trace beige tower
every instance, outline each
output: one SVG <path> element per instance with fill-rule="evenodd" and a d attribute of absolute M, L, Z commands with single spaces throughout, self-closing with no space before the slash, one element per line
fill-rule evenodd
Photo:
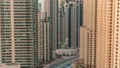
<path fill-rule="evenodd" d="M 96 6 L 96 0 L 84 0 L 83 7 L 83 25 L 80 30 L 80 55 L 81 64 L 82 62 L 85 66 L 85 68 L 96 68 L 96 24 L 97 26 L 96 21 L 96 15 L 97 17 L 96 13 L 97 9 L 96 11 L 97 4 Z M 83 53 L 81 53 L 81 52 L 85 52 Z M 82 56 L 83 55 L 85 56 Z"/>
<path fill-rule="evenodd" d="M 114 34 L 113 30 L 114 26 L 115 23 L 113 23 L 114 19 L 114 13 L 113 4 L 114 6 L 113 2 L 112 2 L 108 0 L 109 1 L 104 1 L 98 0 L 97 7 L 98 7 L 97 10 L 97 62 L 96 64 L 97 68 L 114 68 L 113 65 L 113 57 L 114 59 L 113 55 L 114 55 L 113 53 L 114 43 L 113 39 L 114 40 L 113 36 Z"/>
<path fill-rule="evenodd" d="M 80 35 L 80 41 L 81 39 L 80 44 L 81 42 L 80 51 L 80 63 L 82 64 L 86 64 L 87 66 L 88 62 L 87 57 L 90 51 L 89 46 L 90 48 L 90 41 L 89 43 L 90 39 L 90 30 L 85 27 L 80 27 L 80 32 L 81 30 Z"/>
<path fill-rule="evenodd" d="M 119 29 L 120 29 L 119 25 L 120 27 L 119 21 L 120 23 L 119 17 L 120 19 L 120 1 L 118 0 L 97 0 L 97 2 L 96 2 L 92 0 L 88 0 L 90 1 L 85 0 L 84 3 L 84 8 L 83 6 L 84 12 L 84 26 L 85 26 L 90 29 L 92 30 L 92 34 L 96 34 L 96 36 L 92 37 L 92 47 L 88 47 L 88 49 L 91 49 L 91 53 L 87 52 L 87 50 L 85 49 L 87 45 L 83 44 L 81 40 L 81 48 L 80 47 L 82 53 L 79 54 L 83 55 L 85 54 L 89 57 L 86 58 L 83 58 L 83 56 L 80 57 L 81 60 L 83 60 L 84 59 L 84 62 L 82 61 L 81 62 L 81 63 L 83 62 L 85 65 L 86 68 L 120 68 L 120 51 L 119 47 L 120 49 L 119 32 L 120 34 Z M 92 60 L 94 60 L 94 63 L 93 62 L 93 61 L 87 61 L 87 63 L 92 63 L 93 63 L 95 67 L 93 67 L 89 66 L 89 64 L 88 65 L 87 67 L 85 59 L 89 60 L 90 60 L 90 57 L 93 56 L 94 54 L 94 57 L 92 57 Z M 86 35 L 82 28 L 81 31 L 81 35 L 85 34 Z M 93 27 L 89 27 L 92 25 L 90 24 L 95 25 L 95 28 L 91 29 Z M 92 24 L 88 23 L 91 21 L 92 22 L 92 20 L 96 22 L 95 23 L 90 23 Z M 90 11 L 95 11 L 95 13 L 91 12 Z M 94 16 L 95 16 L 95 18 L 91 18 Z M 89 42 L 85 40 L 88 44 Z M 95 8 L 96 9 L 91 9 L 91 8 Z M 94 29 L 95 31 L 94 33 L 93 31 Z M 81 37 L 81 39 L 83 38 L 85 37 Z M 83 51 L 82 49 L 83 47 L 84 49 Z M 86 54 L 87 53 L 85 52 L 89 53 L 90 54 Z M 94 7 L 96 6 L 97 8 Z M 88 11 L 86 11 L 87 9 Z M 93 5 L 95 6 L 92 6 Z M 94 44 L 95 43 L 97 44 Z M 90 55 L 92 56 L 89 56 Z"/>
<path fill-rule="evenodd" d="M 120 68 L 120 0 L 113 0 L 113 4 L 112 2 L 113 6 L 112 10 L 113 9 L 114 9 L 113 12 L 114 16 L 113 14 L 112 19 L 113 23 L 112 24 L 114 28 L 113 30 L 114 32 L 114 45 L 113 49 L 114 47 L 113 51 L 113 55 L 114 53 L 113 58 L 113 62 L 112 60 L 113 64 L 113 67 L 110 68 Z M 112 48 L 112 47 L 111 46 L 111 48 Z"/>
<path fill-rule="evenodd" d="M 98 0 L 98 7 L 97 12 L 98 10 L 97 23 L 98 23 L 97 26 L 98 24 L 97 31 L 97 55 L 98 59 L 97 57 L 97 68 L 119 68 L 120 66 L 120 57 L 119 53 L 120 51 L 119 47 L 120 49 L 119 44 L 120 44 L 119 41 L 119 27 L 120 23 L 119 25 L 120 19 L 119 21 L 120 15 L 119 17 L 120 11 L 119 13 L 120 7 L 119 9 L 120 3 L 120 1 L 118 0 L 108 1 L 110 0 L 101 2 L 101 0 Z"/>

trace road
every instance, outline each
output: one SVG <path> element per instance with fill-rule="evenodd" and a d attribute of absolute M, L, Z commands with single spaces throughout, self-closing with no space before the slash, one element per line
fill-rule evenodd
<path fill-rule="evenodd" d="M 79 60 L 79 56 L 77 56 L 79 55 L 75 56 L 65 60 L 59 62 L 59 61 L 56 63 L 48 67 L 49 68 L 71 68 L 71 63 L 76 60 Z"/>
<path fill-rule="evenodd" d="M 66 65 L 58 67 L 56 68 L 72 68 L 72 65 L 70 64 L 66 64 Z"/>

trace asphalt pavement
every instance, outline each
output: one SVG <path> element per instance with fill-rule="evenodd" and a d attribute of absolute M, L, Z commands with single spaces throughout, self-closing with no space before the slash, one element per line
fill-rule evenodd
<path fill-rule="evenodd" d="M 64 61 L 57 61 L 57 62 L 53 64 L 46 68 L 71 68 L 71 63 L 76 60 L 79 60 L 79 56 L 77 55 L 75 56 L 74 56 L 68 59 L 62 60 Z"/>

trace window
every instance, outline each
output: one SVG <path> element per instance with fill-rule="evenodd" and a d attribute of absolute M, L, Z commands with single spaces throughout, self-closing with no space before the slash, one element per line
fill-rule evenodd
<path fill-rule="evenodd" d="M 118 9 L 120 8 L 118 7 L 117 7 Z"/>
<path fill-rule="evenodd" d="M 119 20 L 119 18 L 116 19 Z"/>
<path fill-rule="evenodd" d="M 116 31 L 119 31 L 117 28 Z"/>
<path fill-rule="evenodd" d="M 118 44 L 115 45 L 118 47 Z"/>
<path fill-rule="evenodd" d="M 117 10 L 117 13 L 119 13 L 119 10 Z"/>
<path fill-rule="evenodd" d="M 117 29 L 119 26 L 120 25 L 117 25 Z"/>
<path fill-rule="evenodd" d="M 116 23 L 119 24 L 119 22 Z"/>
<path fill-rule="evenodd" d="M 119 3 L 118 4 L 119 6 Z"/>

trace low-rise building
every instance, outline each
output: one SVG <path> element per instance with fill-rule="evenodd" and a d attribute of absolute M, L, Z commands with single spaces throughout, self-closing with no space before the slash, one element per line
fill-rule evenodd
<path fill-rule="evenodd" d="M 68 56 L 76 55 L 78 51 L 76 50 L 78 49 L 56 49 L 56 54 L 59 55 L 67 56 L 70 55 Z"/>

